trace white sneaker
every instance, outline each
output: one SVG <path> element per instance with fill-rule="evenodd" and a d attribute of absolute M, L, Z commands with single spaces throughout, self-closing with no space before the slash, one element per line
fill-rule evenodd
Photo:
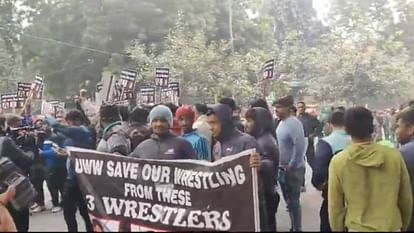
<path fill-rule="evenodd" d="M 38 206 L 32 209 L 31 210 L 32 213 L 37 213 L 41 212 L 45 210 L 45 208 L 41 206 Z"/>
<path fill-rule="evenodd" d="M 53 207 L 51 211 L 53 213 L 57 213 L 63 210 L 62 209 L 62 208 L 58 206 L 54 207 Z"/>
<path fill-rule="evenodd" d="M 32 210 L 40 206 L 36 203 L 35 203 L 31 206 L 30 207 L 31 211 Z"/>

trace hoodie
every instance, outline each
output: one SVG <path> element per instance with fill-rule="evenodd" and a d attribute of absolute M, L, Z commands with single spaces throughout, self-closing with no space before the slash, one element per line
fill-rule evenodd
<path fill-rule="evenodd" d="M 256 140 L 251 136 L 241 132 L 237 129 L 233 122 L 232 115 L 232 111 L 230 107 L 226 105 L 222 104 L 217 104 L 212 108 L 211 113 L 216 115 L 219 120 L 221 124 L 221 134 L 216 138 L 216 142 L 213 148 L 213 153 L 214 160 L 218 160 L 223 157 L 236 154 L 246 150 L 255 148 L 259 150 Z"/>
<path fill-rule="evenodd" d="M 329 167 L 328 190 L 328 205 L 329 221 L 331 225 L 332 231 L 345 231 L 346 229 L 354 231 L 396 231 L 400 230 L 405 231 L 410 223 L 413 202 L 409 175 L 401 155 L 398 150 L 375 143 L 369 143 L 365 144 L 353 144 L 335 156 L 333 158 Z"/>
<path fill-rule="evenodd" d="M 123 127 L 122 122 L 118 121 L 119 122 L 114 122 L 108 125 L 103 131 L 103 137 L 98 144 L 97 151 L 108 153 L 114 153 L 126 156 L 130 153 L 131 149 L 131 142 L 129 136 L 126 131 L 125 124 Z"/>
<path fill-rule="evenodd" d="M 279 152 L 276 140 L 272 135 L 274 127 L 273 119 L 269 111 L 264 108 L 258 107 L 254 108 L 255 114 L 255 128 L 251 134 L 257 141 L 259 149 L 261 152 L 262 160 L 261 158 L 262 167 L 261 172 L 263 173 L 263 177 L 268 179 L 264 179 L 265 187 L 271 188 L 276 184 L 278 167 L 279 163 Z"/>

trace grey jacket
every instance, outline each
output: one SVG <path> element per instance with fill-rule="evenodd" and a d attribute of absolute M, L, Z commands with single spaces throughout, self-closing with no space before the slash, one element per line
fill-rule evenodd
<path fill-rule="evenodd" d="M 160 137 L 158 135 L 152 134 L 150 139 L 146 140 L 137 146 L 130 156 L 139 158 L 148 159 L 176 160 L 179 159 L 196 159 L 197 156 L 190 143 L 184 139 L 176 136 L 169 132 L 166 136 Z"/>
<path fill-rule="evenodd" d="M 400 150 L 403 156 L 410 177 L 413 195 L 414 198 L 414 139 L 410 142 L 408 143 L 402 146 L 401 146 Z M 407 231 L 411 232 L 414 231 L 414 216 L 412 216 L 411 221 L 411 222 Z"/>
<path fill-rule="evenodd" d="M 219 104 L 212 108 L 211 114 L 215 114 L 220 121 L 222 129 L 221 130 L 221 135 L 216 138 L 216 142 L 213 148 L 213 152 L 212 152 L 214 160 L 218 160 L 223 157 L 236 154 L 248 149 L 258 148 L 257 142 L 254 137 L 241 132 L 237 129 L 233 122 L 231 109 L 227 105 Z M 260 151 L 257 152 L 260 153 Z"/>
<path fill-rule="evenodd" d="M 108 153 L 114 153 L 122 155 L 128 155 L 131 151 L 131 143 L 128 135 L 125 131 L 123 126 L 122 126 L 120 122 L 115 122 L 104 129 L 103 136 L 103 137 L 100 141 L 97 147 L 97 151 Z"/>

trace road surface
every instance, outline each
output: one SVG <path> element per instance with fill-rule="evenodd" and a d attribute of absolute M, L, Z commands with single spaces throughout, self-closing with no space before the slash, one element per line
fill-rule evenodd
<path fill-rule="evenodd" d="M 321 195 L 318 191 L 314 189 L 310 183 L 311 174 L 309 165 L 306 171 L 306 181 L 307 191 L 303 193 L 301 198 L 302 208 L 303 231 L 319 231 L 319 210 L 321 202 Z M 40 232 L 41 231 L 49 232 L 56 231 L 67 231 L 66 225 L 63 218 L 63 213 L 51 213 L 50 210 L 35 214 L 30 217 L 30 231 Z M 290 230 L 290 221 L 288 213 L 286 210 L 286 205 L 282 199 L 279 206 L 277 217 L 277 225 L 278 231 L 285 232 Z M 82 218 L 78 215 L 78 220 L 79 230 L 84 232 L 85 228 Z M 47 206 L 51 208 L 50 197 L 48 191 L 45 191 L 48 202 Z M 46 186 L 44 190 L 47 190 Z"/>

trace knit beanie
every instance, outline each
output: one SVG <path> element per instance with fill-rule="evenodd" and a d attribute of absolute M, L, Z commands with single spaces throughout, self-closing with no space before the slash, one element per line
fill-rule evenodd
<path fill-rule="evenodd" d="M 173 115 L 170 109 L 166 106 L 162 105 L 158 105 L 152 109 L 149 115 L 149 123 L 152 124 L 152 121 L 156 118 L 158 118 L 165 119 L 168 123 L 171 128 L 173 125 Z"/>
<path fill-rule="evenodd" d="M 100 108 L 100 119 L 107 122 L 111 122 L 120 121 L 121 119 L 119 110 L 117 106 L 115 105 L 107 104 L 109 105 L 102 105 Z"/>
<path fill-rule="evenodd" d="M 184 105 L 177 109 L 176 113 L 176 117 L 177 119 L 184 116 L 190 117 L 190 118 L 193 122 L 195 118 L 195 114 L 193 110 L 190 106 L 186 105 Z"/>

